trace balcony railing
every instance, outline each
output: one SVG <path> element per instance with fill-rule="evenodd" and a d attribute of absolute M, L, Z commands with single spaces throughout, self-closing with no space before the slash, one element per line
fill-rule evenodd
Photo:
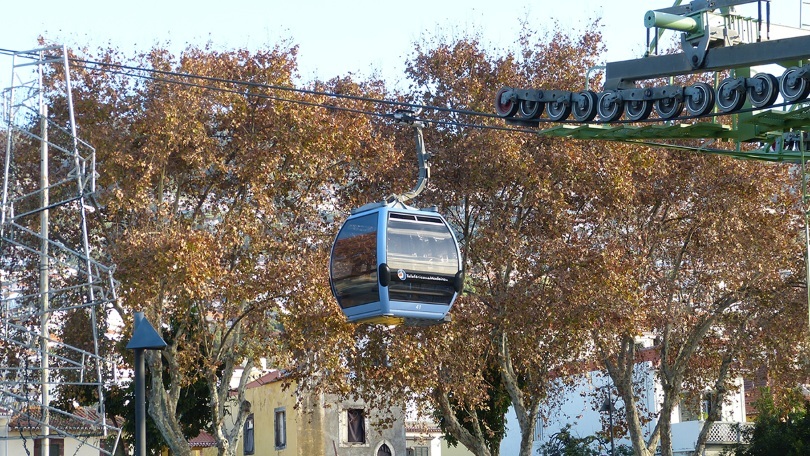
<path fill-rule="evenodd" d="M 726 444 L 747 443 L 747 439 L 750 434 L 747 430 L 752 429 L 754 425 L 753 423 L 717 422 L 716 422 L 711 425 L 707 439 L 707 444 Z"/>
<path fill-rule="evenodd" d="M 739 443 L 747 443 L 747 439 L 750 434 L 749 430 L 754 426 L 753 423 L 723 422 L 713 422 L 710 428 L 706 444 L 709 445 L 731 445 Z M 672 428 L 673 451 L 678 454 L 689 454 L 694 451 L 698 438 L 704 422 L 695 420 L 677 423 L 673 423 Z"/>

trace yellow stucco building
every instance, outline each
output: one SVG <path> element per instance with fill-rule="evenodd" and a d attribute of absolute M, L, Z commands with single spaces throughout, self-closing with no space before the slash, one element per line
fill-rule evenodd
<path fill-rule="evenodd" d="M 395 418 L 389 426 L 375 426 L 380 415 L 361 402 L 343 401 L 320 394 L 315 394 L 302 398 L 297 408 L 294 388 L 284 390 L 280 371 L 272 371 L 247 384 L 246 398 L 250 403 L 250 414 L 244 427 L 237 454 L 257 456 L 303 456 L 320 455 L 353 456 L 406 456 L 404 420 Z M 394 417 L 402 417 L 402 409 L 395 408 L 390 411 Z"/>

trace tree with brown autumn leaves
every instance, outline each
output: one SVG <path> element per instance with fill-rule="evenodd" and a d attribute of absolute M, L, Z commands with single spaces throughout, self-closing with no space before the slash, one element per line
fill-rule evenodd
<path fill-rule="evenodd" d="M 725 395 L 738 375 L 750 374 L 750 360 L 760 358 L 765 349 L 775 348 L 765 340 L 787 320 L 801 315 L 803 282 L 800 205 L 795 172 L 790 166 L 742 161 L 724 157 L 624 147 L 625 171 L 605 164 L 605 173 L 615 173 L 616 182 L 625 188 L 618 200 L 597 205 L 599 216 L 591 216 L 592 249 L 603 253 L 602 271 L 597 271 L 591 302 L 606 318 L 593 331 L 595 346 L 624 403 L 631 439 L 637 455 L 653 454 L 660 441 L 662 454 L 671 454 L 670 416 L 685 396 L 713 394 L 711 416 L 716 420 Z M 657 372 L 664 396 L 656 417 L 654 434 L 644 437 L 632 382 L 633 369 L 639 358 L 637 338 L 646 333 L 656 338 Z M 805 325 L 798 319 L 794 325 L 781 328 L 785 343 L 779 350 L 794 354 L 801 348 Z"/>
<path fill-rule="evenodd" d="M 129 322 L 133 310 L 142 310 L 169 343 L 165 350 L 148 352 L 145 359 L 152 378 L 148 393 L 148 411 L 174 455 L 191 452 L 179 423 L 184 419 L 176 410 L 181 389 L 203 378 L 209 387 L 210 429 L 221 455 L 233 455 L 250 405 L 244 401 L 244 388 L 250 377 L 244 374 L 232 391 L 237 369 L 249 373 L 261 358 L 285 360 L 278 349 L 281 317 L 298 297 L 313 268 L 318 239 L 322 238 L 334 197 L 334 182 L 344 175 L 347 155 L 362 161 L 359 144 L 365 143 L 365 154 L 375 154 L 378 142 L 371 141 L 370 118 L 345 109 L 361 110 L 359 103 L 340 110 L 341 100 L 327 100 L 335 109 L 301 109 L 299 92 L 275 92 L 272 87 L 291 87 L 295 68 L 295 48 L 281 46 L 253 53 L 242 50 L 224 52 L 188 47 L 178 58 L 157 47 L 135 62 L 147 73 L 126 74 L 115 51 L 106 51 L 82 65 L 74 88 L 85 140 L 95 144 L 100 175 L 98 197 L 106 223 L 95 231 L 106 239 L 107 251 L 118 267 L 116 275 L 121 282 L 122 315 Z M 372 82 L 364 88 L 347 78 L 323 83 L 323 91 L 365 93 L 374 90 Z"/>
<path fill-rule="evenodd" d="M 518 425 L 509 427 L 521 435 L 521 456 L 530 454 L 534 428 L 543 403 L 555 397 L 552 379 L 563 377 L 571 362 L 578 360 L 586 338 L 576 319 L 578 309 L 565 302 L 580 254 L 567 238 L 576 222 L 576 200 L 571 198 L 594 170 L 581 158 L 590 155 L 588 142 L 565 142 L 494 130 L 437 126 L 427 137 L 437 152 L 436 197 L 458 227 L 464 246 L 469 293 L 453 315 L 470 312 L 464 318 L 475 319 L 476 337 L 486 342 L 482 350 L 496 367 L 517 417 Z M 573 88 L 580 86 L 600 49 L 599 33 L 592 29 L 577 37 L 558 32 L 541 37 L 525 29 L 520 41 L 520 53 L 490 56 L 474 38 L 417 49 L 408 71 L 420 90 L 417 95 L 429 105 L 448 106 L 458 110 L 489 111 L 496 92 L 504 85 Z M 432 396 L 447 420 L 452 420 L 465 407 L 473 410 L 481 397 L 459 395 L 468 379 L 446 382 L 439 377 Z M 470 435 L 456 425 L 457 438 L 476 454 L 498 454 L 498 448 L 482 448 L 480 436 Z M 460 369 L 456 352 L 448 349 L 437 371 Z M 446 330 L 464 341 L 470 325 L 465 323 Z M 450 113 L 439 118 L 444 121 L 460 120 Z M 449 395 L 456 400 L 459 409 L 450 408 Z M 461 418 L 475 421 L 476 417 L 468 413 Z M 480 369 L 472 378 L 483 379 Z"/>

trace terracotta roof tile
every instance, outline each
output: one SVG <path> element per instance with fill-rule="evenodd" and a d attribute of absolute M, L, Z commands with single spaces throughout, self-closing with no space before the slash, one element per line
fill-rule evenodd
<path fill-rule="evenodd" d="M 441 429 L 438 424 L 430 422 L 418 421 L 405 421 L 405 432 L 424 434 L 438 434 L 442 433 Z"/>
<path fill-rule="evenodd" d="M 189 440 L 189 446 L 193 448 L 205 448 L 216 447 L 216 440 L 213 436 L 208 433 L 204 431 L 200 431 L 199 435 Z"/>
<path fill-rule="evenodd" d="M 250 382 L 246 384 L 246 389 L 256 388 L 268 383 L 272 383 L 277 381 L 284 377 L 284 372 L 279 370 L 273 370 Z"/>
<path fill-rule="evenodd" d="M 51 410 L 49 417 L 49 422 L 51 427 L 65 431 L 76 432 L 80 432 L 90 435 L 102 434 L 101 427 L 104 425 L 97 411 L 91 408 L 82 407 L 77 409 L 70 413 L 62 411 Z M 24 409 L 13 415 L 9 424 L 9 428 L 20 431 L 31 430 L 35 430 L 41 428 L 42 414 L 41 407 L 37 406 Z M 112 426 L 108 422 L 107 425 Z"/>

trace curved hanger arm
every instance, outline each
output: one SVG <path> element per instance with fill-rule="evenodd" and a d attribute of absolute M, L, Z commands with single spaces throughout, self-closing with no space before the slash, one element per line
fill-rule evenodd
<path fill-rule="evenodd" d="M 413 189 L 408 192 L 389 197 L 389 202 L 395 200 L 402 202 L 408 201 L 418 196 L 425 188 L 430 177 L 430 163 L 429 165 L 430 154 L 425 150 L 424 141 L 422 130 L 424 123 L 413 118 L 418 112 L 407 110 L 397 110 L 393 115 L 396 123 L 408 124 L 414 128 L 416 144 L 417 161 L 419 170 L 416 184 Z"/>

